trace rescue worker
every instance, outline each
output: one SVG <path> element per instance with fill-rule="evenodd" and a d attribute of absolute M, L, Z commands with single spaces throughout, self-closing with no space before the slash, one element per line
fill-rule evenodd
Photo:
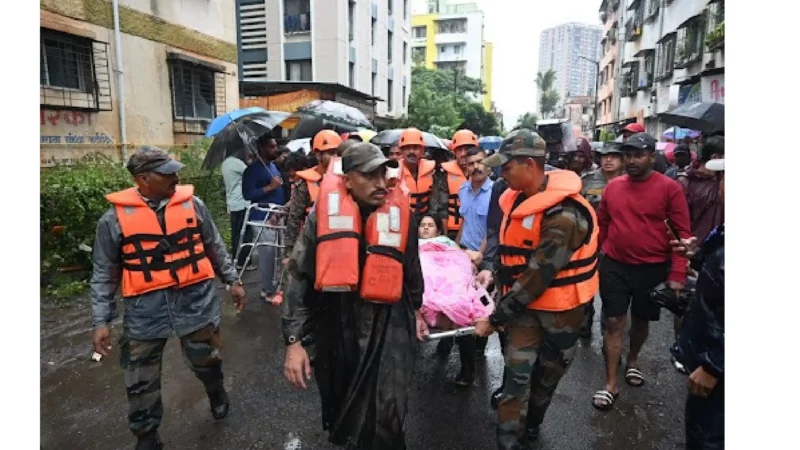
<path fill-rule="evenodd" d="M 330 160 L 334 156 L 338 146 L 342 143 L 341 136 L 332 130 L 325 129 L 318 132 L 312 140 L 312 153 L 318 161 L 317 165 L 311 168 L 297 172 L 296 175 L 304 181 L 297 186 L 292 197 L 286 221 L 284 248 L 285 256 L 290 254 L 307 215 L 317 198 L 320 181 L 327 170 Z"/>
<path fill-rule="evenodd" d="M 587 139 L 581 137 L 577 138 L 576 147 L 574 150 L 568 150 L 566 154 L 567 162 L 566 160 L 567 169 L 572 171 L 581 177 L 595 169 L 594 167 L 592 151 L 591 145 Z"/>
<path fill-rule="evenodd" d="M 452 139 L 451 147 L 456 159 L 456 163 L 465 177 L 469 177 L 469 171 L 467 165 L 467 152 L 475 147 L 479 148 L 479 145 L 477 137 L 471 130 L 463 129 L 455 132 Z"/>
<path fill-rule="evenodd" d="M 503 293 L 491 316 L 476 320 L 476 336 L 488 336 L 500 327 L 505 329 L 507 342 L 504 389 L 498 407 L 497 441 L 499 450 L 517 449 L 538 439 L 540 426 L 559 381 L 574 357 L 585 307 L 598 290 L 597 259 L 598 231 L 594 209 L 580 194 L 581 184 L 579 177 L 569 170 L 545 171 L 546 144 L 538 134 L 523 129 L 505 138 L 499 152 L 483 161 L 485 166 L 502 166 L 502 176 L 510 185 L 499 200 L 504 215 L 499 237 L 499 265 L 495 279 Z M 528 402 L 527 414 L 521 409 Z"/>
<path fill-rule="evenodd" d="M 398 189 L 388 190 L 386 180 L 386 167 L 397 167 L 397 162 L 387 159 L 377 147 L 369 143 L 359 143 L 346 150 L 341 160 L 342 175 L 326 174 L 320 187 L 320 198 L 327 199 L 317 203 L 310 213 L 288 263 L 289 281 L 282 312 L 283 332 L 287 347 L 284 374 L 294 387 L 304 388 L 312 373 L 309 358 L 301 342 L 301 336 L 310 331 L 315 340 L 314 373 L 321 394 L 323 428 L 329 431 L 329 441 L 349 449 L 374 450 L 405 450 L 403 427 L 417 346 L 416 339 L 422 340 L 428 331 L 420 312 L 424 285 L 418 251 L 418 232 L 408 205 L 408 197 Z"/>
<path fill-rule="evenodd" d="M 621 149 L 621 144 L 613 142 L 609 142 L 597 151 L 600 155 L 600 168 L 592 172 L 585 174 L 581 177 L 582 183 L 581 195 L 593 206 L 596 212 L 600 204 L 605 186 L 613 179 L 622 175 L 623 165 L 623 155 Z M 581 338 L 590 338 L 593 319 L 595 314 L 594 300 L 586 305 L 586 315 L 581 330 Z"/>
<path fill-rule="evenodd" d="M 179 336 L 186 363 L 204 385 L 214 419 L 223 419 L 229 412 L 229 400 L 224 385 L 219 351 L 221 346 L 220 330 L 221 304 L 217 296 L 216 274 L 229 286 L 237 311 L 241 311 L 246 302 L 245 293 L 227 253 L 224 243 L 205 204 L 193 194 L 193 185 L 179 185 L 178 172 L 185 166 L 171 158 L 167 152 L 158 148 L 144 147 L 137 150 L 128 161 L 127 166 L 137 186 L 105 196 L 113 206 L 99 219 L 93 251 L 93 268 L 91 288 L 94 351 L 108 357 L 112 349 L 110 326 L 116 315 L 115 295 L 120 285 L 124 308 L 123 331 L 119 341 L 121 361 L 129 404 L 128 426 L 137 438 L 137 450 L 162 449 L 158 431 L 162 418 L 161 377 L 162 355 L 169 336 Z"/>
<path fill-rule="evenodd" d="M 422 158 L 425 147 L 422 132 L 415 128 L 408 128 L 402 132 L 397 145 L 403 154 L 402 176 L 409 193 L 410 206 L 413 214 L 419 219 L 423 213 L 429 213 L 431 200 L 431 191 L 433 183 L 432 176 L 436 162 Z M 440 207 L 438 207 L 434 217 L 441 218 Z"/>

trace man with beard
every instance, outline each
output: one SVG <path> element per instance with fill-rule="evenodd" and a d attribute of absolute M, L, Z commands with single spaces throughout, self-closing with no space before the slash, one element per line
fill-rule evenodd
<path fill-rule="evenodd" d="M 591 145 L 587 139 L 581 137 L 577 139 L 576 145 L 576 149 L 567 152 L 567 169 L 576 173 L 579 177 L 591 172 L 593 166 Z"/>
<path fill-rule="evenodd" d="M 330 169 L 320 188 L 320 197 L 327 200 L 318 203 L 310 213 L 288 264 L 289 282 L 283 307 L 283 332 L 287 348 L 284 372 L 292 386 L 304 388 L 311 375 L 310 359 L 301 343 L 302 336 L 310 331 L 315 343 L 314 374 L 321 393 L 323 428 L 329 431 L 329 441 L 348 449 L 369 450 L 405 450 L 403 427 L 417 344 L 428 332 L 420 311 L 424 286 L 418 252 L 418 232 L 409 210 L 407 197 L 398 189 L 388 190 L 386 179 L 386 167 L 397 167 L 397 163 L 386 158 L 377 147 L 369 143 L 358 143 L 346 150 L 342 158 L 342 176 L 334 175 Z"/>
<path fill-rule="evenodd" d="M 594 210 L 580 195 L 581 183 L 578 176 L 567 170 L 545 171 L 546 143 L 538 134 L 523 129 L 506 136 L 499 152 L 483 161 L 487 167 L 502 166 L 502 175 L 509 187 L 498 200 L 504 215 L 502 228 L 499 233 L 499 262 L 495 279 L 503 294 L 490 317 L 475 322 L 477 336 L 488 336 L 497 329 L 504 328 L 507 334 L 505 381 L 498 407 L 497 443 L 500 450 L 524 448 L 538 438 L 540 427 L 559 382 L 575 355 L 585 305 L 592 299 L 598 287 L 597 258 L 598 233 Z"/>
<path fill-rule="evenodd" d="M 608 142 L 598 152 L 600 155 L 600 169 L 594 171 L 586 174 L 582 178 L 583 187 L 580 194 L 597 210 L 601 201 L 605 187 L 612 180 L 622 174 L 623 158 L 619 143 Z M 593 319 L 595 314 L 594 300 L 587 305 L 585 318 L 581 330 L 581 338 L 587 338 L 591 337 L 591 328 Z"/>
<path fill-rule="evenodd" d="M 278 155 L 278 149 L 275 139 L 267 135 L 263 135 L 257 140 L 259 158 L 255 158 L 244 172 L 242 184 L 242 191 L 245 199 L 253 203 L 266 207 L 270 204 L 282 205 L 286 202 L 283 186 L 283 178 L 275 162 Z M 260 294 L 261 300 L 267 301 L 276 294 L 275 275 L 275 266 L 277 251 L 277 247 L 269 245 L 263 245 L 277 242 L 277 232 L 273 229 L 253 226 L 251 231 L 258 244 L 263 244 L 258 247 L 259 264 L 258 268 L 262 286 Z M 266 218 L 267 212 L 252 209 L 250 213 L 249 222 L 263 222 Z"/>
<path fill-rule="evenodd" d="M 686 176 L 686 173 L 692 161 L 691 148 L 685 145 L 679 145 L 673 150 L 674 164 L 671 164 L 665 174 L 666 175 L 673 179 L 678 179 Z"/>
<path fill-rule="evenodd" d="M 119 341 L 121 362 L 129 405 L 128 421 L 130 430 L 137 438 L 136 450 L 159 450 L 163 448 L 158 432 L 163 414 L 161 383 L 163 351 L 169 337 L 178 335 L 185 362 L 203 384 L 209 399 L 213 417 L 218 420 L 227 416 L 230 403 L 225 389 L 220 355 L 221 341 L 220 331 L 221 305 L 217 295 L 216 274 L 229 286 L 237 311 L 241 311 L 246 302 L 245 294 L 221 237 L 205 204 L 193 194 L 193 185 L 179 185 L 178 173 L 184 166 L 160 148 L 142 147 L 133 154 L 126 166 L 137 186 L 106 196 L 112 206 L 99 220 L 92 254 L 93 264 L 91 291 L 93 332 L 92 341 L 95 352 L 109 357 L 111 349 L 110 326 L 116 316 L 115 296 L 120 288 L 124 307 L 123 331 Z"/>
<path fill-rule="evenodd" d="M 652 289 L 664 281 L 677 292 L 684 288 L 687 260 L 672 253 L 666 237 L 667 228 L 664 222 L 668 219 L 682 238 L 689 238 L 689 215 L 683 191 L 677 182 L 653 170 L 656 140 L 645 133 L 636 133 L 622 146 L 626 175 L 615 178 L 605 187 L 598 211 L 598 218 L 600 233 L 599 240 L 603 257 L 600 262 L 600 295 L 603 301 L 602 314 L 605 322 L 604 343 L 607 377 L 605 386 L 594 395 L 593 405 L 600 410 L 611 410 L 619 394 L 617 376 L 622 350 L 622 336 L 626 327 L 628 311 L 631 311 L 630 350 L 627 359 L 624 379 L 631 387 L 642 387 L 646 379 L 640 368 L 638 356 L 649 334 L 649 322 L 660 320 L 660 306 L 648 295 Z"/>
<path fill-rule="evenodd" d="M 298 177 L 305 181 L 297 186 L 294 193 L 286 220 L 285 242 L 285 255 L 290 254 L 303 225 L 306 216 L 316 201 L 320 182 L 327 170 L 330 161 L 342 141 L 341 136 L 332 130 L 325 129 L 318 132 L 312 140 L 312 155 L 316 157 L 317 163 L 314 167 L 295 173 Z"/>

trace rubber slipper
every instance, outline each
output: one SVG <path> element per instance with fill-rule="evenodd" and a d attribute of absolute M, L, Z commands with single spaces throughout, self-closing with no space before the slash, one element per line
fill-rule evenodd
<path fill-rule="evenodd" d="M 592 402 L 593 406 L 598 410 L 605 411 L 610 410 L 613 406 L 616 400 L 619 396 L 619 393 L 612 393 L 609 391 L 604 389 L 598 391 L 594 396 Z M 597 400 L 603 400 L 605 403 L 598 404 Z"/>
<path fill-rule="evenodd" d="M 634 387 L 639 387 L 645 384 L 645 380 L 644 376 L 641 371 L 635 368 L 626 368 L 625 379 L 627 384 Z"/>

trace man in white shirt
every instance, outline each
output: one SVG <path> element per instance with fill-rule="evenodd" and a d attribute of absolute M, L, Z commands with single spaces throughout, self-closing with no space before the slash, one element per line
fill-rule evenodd
<path fill-rule="evenodd" d="M 232 247 L 231 254 L 231 258 L 235 258 L 240 241 L 243 238 L 245 242 L 249 242 L 252 238 L 249 227 L 247 228 L 244 237 L 240 235 L 245 218 L 246 211 L 250 204 L 250 202 L 244 199 L 242 191 L 242 180 L 244 171 L 247 167 L 247 163 L 242 158 L 246 158 L 243 151 L 241 155 L 231 156 L 227 157 L 222 163 L 221 170 L 225 186 L 227 210 L 230 215 L 231 227 L 231 241 Z M 236 263 L 237 270 L 241 270 L 246 258 L 246 252 L 242 252 Z M 255 268 L 251 262 L 250 271 Z"/>

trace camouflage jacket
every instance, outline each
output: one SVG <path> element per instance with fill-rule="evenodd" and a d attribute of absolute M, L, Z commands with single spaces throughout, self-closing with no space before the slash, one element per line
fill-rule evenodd
<path fill-rule="evenodd" d="M 510 291 L 499 300 L 496 309 L 490 317 L 491 324 L 501 326 L 514 316 L 527 310 L 529 304 L 534 303 L 545 291 L 553 281 L 560 270 L 567 265 L 575 251 L 582 246 L 589 230 L 590 217 L 572 202 L 566 201 L 545 212 L 545 217 L 542 219 L 539 244 L 528 261 L 528 267 L 515 282 Z M 522 201 L 524 195 L 520 195 L 514 208 Z"/>
<path fill-rule="evenodd" d="M 602 193 L 609 181 L 602 170 L 600 169 L 586 173 L 581 176 L 583 186 L 580 194 L 597 210 L 600 204 L 602 197 Z"/>
<path fill-rule="evenodd" d="M 285 245 L 284 254 L 286 256 L 290 255 L 300 232 L 306 217 L 306 210 L 311 204 L 311 199 L 307 183 L 303 181 L 298 183 L 294 189 L 289 205 L 289 211 L 286 220 L 285 240 L 284 241 Z"/>

